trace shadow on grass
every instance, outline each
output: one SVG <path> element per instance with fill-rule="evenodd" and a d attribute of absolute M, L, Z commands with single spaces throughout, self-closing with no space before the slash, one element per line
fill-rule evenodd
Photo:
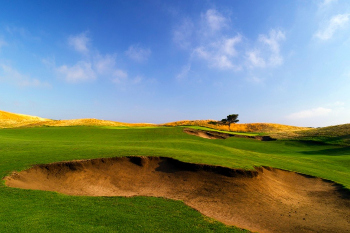
<path fill-rule="evenodd" d="M 311 151 L 306 151 L 300 152 L 307 155 L 320 155 L 337 156 L 350 155 L 350 146 L 345 146 L 347 147 L 335 148 L 327 149 Z"/>

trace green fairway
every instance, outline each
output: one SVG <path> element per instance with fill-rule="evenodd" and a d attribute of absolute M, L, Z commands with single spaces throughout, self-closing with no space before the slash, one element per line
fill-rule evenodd
<path fill-rule="evenodd" d="M 345 146 L 327 145 L 311 142 L 290 141 L 286 140 L 276 141 L 261 141 L 250 139 L 233 137 L 223 140 L 210 140 L 182 133 L 183 128 L 179 127 L 122 128 L 116 127 L 40 127 L 42 128 L 0 129 L 0 176 L 4 177 L 12 171 L 25 169 L 35 164 L 39 164 L 70 160 L 122 156 L 159 156 L 172 157 L 186 162 L 212 164 L 235 168 L 253 169 L 254 166 L 269 166 L 289 170 L 320 177 L 337 182 L 350 190 L 350 147 Z M 6 187 L 3 181 L 0 187 L 0 226 L 1 232 L 93 232 L 234 232 L 240 232 L 237 228 L 229 227 L 207 218 L 179 201 L 166 200 L 162 198 L 136 197 L 131 198 L 113 197 L 76 197 L 50 192 L 18 189 Z"/>

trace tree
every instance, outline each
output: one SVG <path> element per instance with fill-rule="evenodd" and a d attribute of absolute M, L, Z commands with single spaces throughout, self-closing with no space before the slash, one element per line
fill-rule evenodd
<path fill-rule="evenodd" d="M 230 126 L 233 122 L 234 123 L 236 123 L 240 121 L 236 118 L 238 118 L 238 114 L 232 114 L 230 115 L 229 115 L 225 118 L 221 120 L 221 123 L 224 124 L 228 124 L 230 128 Z"/>

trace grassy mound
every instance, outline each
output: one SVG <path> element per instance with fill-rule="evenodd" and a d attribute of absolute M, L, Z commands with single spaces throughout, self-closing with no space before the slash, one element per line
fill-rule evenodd
<path fill-rule="evenodd" d="M 0 111 L 0 128 L 6 128 L 19 127 L 30 124 L 35 123 L 46 121 L 49 121 L 49 119 L 47 119 L 39 117 L 26 115 L 22 114 L 18 114 L 2 111 Z"/>
<path fill-rule="evenodd" d="M 163 124 L 165 126 L 198 126 L 210 128 L 223 131 L 244 132 L 262 133 L 281 132 L 287 132 L 294 131 L 307 130 L 310 128 L 291 126 L 278 124 L 266 123 L 256 123 L 236 124 L 232 124 L 230 125 L 232 126 L 215 124 L 215 121 L 209 120 L 197 120 L 193 121 L 179 121 Z M 210 122 L 214 122 L 214 124 L 212 123 Z"/>
<path fill-rule="evenodd" d="M 323 142 L 321 143 L 331 144 L 346 145 L 350 146 L 350 124 L 344 124 L 340 125 L 332 126 L 327 127 L 317 128 L 306 130 L 290 132 L 280 132 L 273 135 L 275 137 L 279 139 L 299 140 L 308 141 Z"/>

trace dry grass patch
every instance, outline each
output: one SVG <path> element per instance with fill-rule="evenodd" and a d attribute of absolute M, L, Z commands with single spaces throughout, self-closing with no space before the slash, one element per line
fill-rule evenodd
<path fill-rule="evenodd" d="M 287 132 L 305 130 L 309 130 L 310 128 L 292 126 L 279 124 L 265 123 L 259 123 L 233 124 L 232 123 L 230 127 L 227 125 L 219 125 L 211 124 L 212 120 L 196 120 L 192 121 L 179 121 L 162 124 L 165 126 L 201 126 L 224 131 L 243 132 L 261 132 L 265 133 L 278 132 Z"/>
<path fill-rule="evenodd" d="M 2 111 L 0 111 L 0 128 L 6 128 L 19 127 L 30 124 L 35 123 L 46 121 L 51 121 L 51 120 L 39 117 L 26 115 L 22 114 L 18 114 Z"/>
<path fill-rule="evenodd" d="M 154 124 L 142 123 L 125 123 L 113 121 L 95 119 L 91 119 L 87 118 L 89 119 L 82 119 L 62 120 L 55 120 L 39 122 L 34 123 L 26 125 L 27 127 L 46 126 L 107 126 L 118 127 L 122 126 L 129 127 L 140 127 L 155 126 Z"/>

